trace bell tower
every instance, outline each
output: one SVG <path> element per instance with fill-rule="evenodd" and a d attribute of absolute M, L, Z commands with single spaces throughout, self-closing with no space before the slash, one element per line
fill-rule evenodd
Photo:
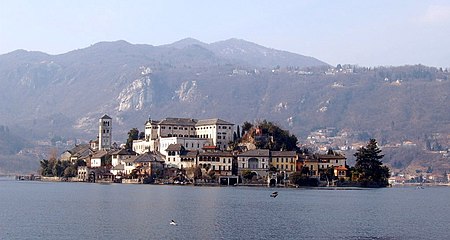
<path fill-rule="evenodd" d="M 112 118 L 107 115 L 104 115 L 103 117 L 99 119 L 99 135 L 98 133 L 99 139 L 99 150 L 107 150 L 111 149 L 112 139 Z"/>

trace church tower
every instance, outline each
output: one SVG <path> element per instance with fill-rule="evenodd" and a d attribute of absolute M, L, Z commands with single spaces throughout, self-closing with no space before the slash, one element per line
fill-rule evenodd
<path fill-rule="evenodd" d="M 107 115 L 104 115 L 103 117 L 99 119 L 99 135 L 98 133 L 99 139 L 99 147 L 98 145 L 99 150 L 107 150 L 111 149 L 112 133 L 112 118 Z"/>

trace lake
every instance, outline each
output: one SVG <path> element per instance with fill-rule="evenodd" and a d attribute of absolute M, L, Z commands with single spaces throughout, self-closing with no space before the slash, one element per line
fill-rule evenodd
<path fill-rule="evenodd" d="M 450 187 L 428 187 L 421 189 L 410 187 L 399 187 L 380 189 L 327 190 L 319 189 L 280 189 L 256 187 L 196 187 L 188 186 L 104 184 L 16 181 L 4 178 L 0 182 L 0 239 L 333 239 L 450 239 Z M 279 191 L 278 197 L 274 198 L 270 197 L 271 191 Z M 173 218 L 179 225 L 175 226 L 169 224 Z"/>

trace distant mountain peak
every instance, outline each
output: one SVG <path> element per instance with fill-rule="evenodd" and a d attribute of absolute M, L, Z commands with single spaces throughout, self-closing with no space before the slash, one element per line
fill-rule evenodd
<path fill-rule="evenodd" d="M 130 46 L 134 45 L 124 40 L 118 40 L 116 41 L 104 41 L 93 44 L 91 47 L 102 47 L 119 46 Z"/>
<path fill-rule="evenodd" d="M 189 38 L 185 38 L 170 44 L 164 45 L 163 46 L 176 48 L 179 49 L 185 48 L 185 47 L 194 45 L 198 45 L 204 47 L 206 47 L 208 44 L 205 43 L 193 38 L 187 37 Z"/>

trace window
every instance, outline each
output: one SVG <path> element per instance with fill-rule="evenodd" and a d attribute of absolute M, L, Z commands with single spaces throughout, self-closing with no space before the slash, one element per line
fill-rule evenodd
<path fill-rule="evenodd" d="M 179 129 L 177 127 L 173 127 L 174 130 Z M 170 127 L 169 128 L 170 130 Z"/>
<path fill-rule="evenodd" d="M 171 129 L 171 127 L 168 127 L 168 129 Z"/>

